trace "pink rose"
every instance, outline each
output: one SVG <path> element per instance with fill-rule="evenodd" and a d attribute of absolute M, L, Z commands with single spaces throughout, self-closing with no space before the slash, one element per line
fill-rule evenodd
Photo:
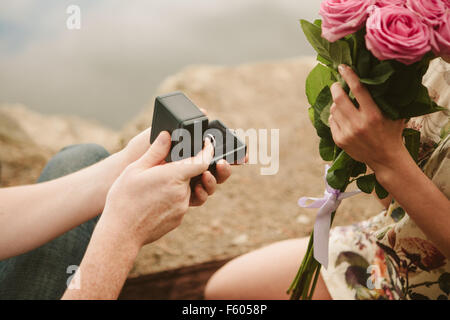
<path fill-rule="evenodd" d="M 380 7 L 391 6 L 391 5 L 398 6 L 403 6 L 406 4 L 406 0 L 377 0 L 376 2 L 376 6 Z"/>
<path fill-rule="evenodd" d="M 431 50 L 430 40 L 431 36 L 431 28 L 423 23 L 418 16 L 406 8 L 391 6 L 379 8 L 374 9 L 367 21 L 366 26 L 366 46 L 372 53 L 376 57 L 380 60 L 385 60 L 394 59 L 408 65 L 418 61 L 422 58 L 424 54 Z"/>
<path fill-rule="evenodd" d="M 407 7 L 412 11 L 416 13 L 423 18 L 426 23 L 431 26 L 435 26 L 439 24 L 440 21 L 447 11 L 447 7 L 446 3 L 442 0 L 407 0 L 406 3 Z"/>
<path fill-rule="evenodd" d="M 439 25 L 437 25 L 432 33 L 431 45 L 434 53 L 439 56 L 450 56 L 450 9 L 444 16 Z"/>
<path fill-rule="evenodd" d="M 368 14 L 367 9 L 374 4 L 376 0 L 326 0 L 321 3 L 319 14 L 323 17 L 322 28 L 322 37 L 331 42 L 333 42 L 342 38 L 359 30 L 367 19 Z"/>

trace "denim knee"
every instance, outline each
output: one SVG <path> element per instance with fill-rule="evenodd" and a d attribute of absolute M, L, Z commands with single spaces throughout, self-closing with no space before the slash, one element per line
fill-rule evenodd
<path fill-rule="evenodd" d="M 5 299 L 59 299 L 66 289 L 67 273 L 67 267 L 73 265 L 79 266 L 83 257 L 98 219 L 95 217 L 44 245 L 29 252 L 0 262 L 0 300 Z M 67 147 L 63 149 L 50 160 L 42 172 L 38 182 L 48 181 L 80 170 L 108 157 L 109 153 L 101 146 L 94 144 L 81 144 Z"/>
<path fill-rule="evenodd" d="M 102 146 L 95 144 L 79 144 L 77 145 L 72 145 L 64 148 L 52 158 L 49 161 L 43 170 L 37 182 L 42 182 L 52 180 L 66 175 L 75 172 L 92 165 L 106 158 L 111 154 Z"/>

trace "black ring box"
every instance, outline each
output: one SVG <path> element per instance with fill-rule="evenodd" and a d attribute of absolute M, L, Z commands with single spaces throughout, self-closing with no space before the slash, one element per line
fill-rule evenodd
<path fill-rule="evenodd" d="M 154 141 L 161 131 L 167 131 L 171 134 L 172 140 L 171 151 L 165 161 L 175 161 L 195 156 L 202 149 L 205 138 L 209 136 L 214 144 L 215 150 L 214 156 L 209 168 L 210 171 L 214 172 L 216 163 L 221 159 L 225 159 L 231 164 L 235 164 L 242 163 L 245 159 L 247 147 L 236 135 L 219 120 L 209 121 L 208 117 L 182 92 L 175 92 L 156 97 L 153 115 L 150 143 Z M 191 147 L 189 152 L 183 149 L 181 153 L 174 154 L 174 150 L 186 137 L 191 139 Z M 179 134 L 180 132 L 187 135 Z"/>

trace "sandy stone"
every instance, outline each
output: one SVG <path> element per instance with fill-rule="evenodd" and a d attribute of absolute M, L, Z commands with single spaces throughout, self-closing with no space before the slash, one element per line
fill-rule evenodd
<path fill-rule="evenodd" d="M 33 111 L 22 105 L 1 105 L 0 110 L 0 162 L 2 170 L 1 186 L 7 186 L 33 183 L 38 177 L 49 158 L 67 145 L 85 143 L 96 143 L 101 145 L 111 152 L 118 150 L 119 146 L 119 133 L 104 127 L 93 121 L 73 116 L 43 115 Z"/>

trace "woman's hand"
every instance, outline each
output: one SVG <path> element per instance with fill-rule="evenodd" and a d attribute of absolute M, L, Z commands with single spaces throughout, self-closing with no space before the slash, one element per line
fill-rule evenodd
<path fill-rule="evenodd" d="M 121 238 L 126 239 L 139 246 L 155 241 L 178 226 L 189 207 L 191 196 L 190 179 L 204 173 L 207 169 L 212 158 L 214 149 L 211 143 L 207 140 L 205 147 L 196 157 L 170 163 L 163 163 L 169 152 L 171 144 L 170 135 L 166 132 L 162 132 L 144 155 L 139 159 L 127 167 L 111 188 L 108 194 L 104 212 L 100 220 L 99 224 L 115 233 Z M 215 186 L 215 181 L 211 184 Z"/>
<path fill-rule="evenodd" d="M 353 158 L 358 161 L 366 163 L 376 174 L 381 171 L 390 164 L 409 154 L 403 144 L 402 132 L 405 126 L 405 120 L 394 121 L 384 117 L 368 91 L 361 83 L 358 77 L 349 66 L 341 65 L 338 70 L 346 82 L 359 104 L 359 108 L 356 108 L 339 83 L 334 83 L 331 88 L 334 104 L 331 106 L 329 122 L 335 144 L 343 149 Z"/>
<path fill-rule="evenodd" d="M 446 257 L 450 259 L 450 244 L 448 236 L 450 232 L 450 204 L 449 200 L 420 169 L 410 155 L 403 143 L 402 132 L 405 125 L 405 120 L 392 121 L 384 117 L 366 89 L 360 82 L 356 74 L 348 66 L 340 66 L 339 71 L 360 105 L 358 110 L 353 104 L 340 85 L 336 82 L 331 88 L 334 103 L 331 108 L 331 114 L 329 120 L 334 142 L 356 160 L 366 163 L 374 172 L 378 181 L 402 207 L 420 228 Z"/>

